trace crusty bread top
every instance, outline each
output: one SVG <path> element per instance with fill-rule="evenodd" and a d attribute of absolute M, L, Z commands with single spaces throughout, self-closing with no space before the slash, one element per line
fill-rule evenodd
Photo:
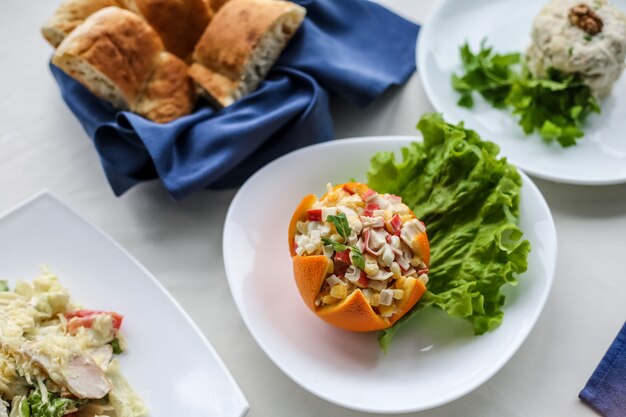
<path fill-rule="evenodd" d="M 64 70 L 64 62 L 69 58 L 78 58 L 109 79 L 122 93 L 128 105 L 132 108 L 152 70 L 159 54 L 163 49 L 163 45 L 157 33 L 140 17 L 132 12 L 115 7 L 108 7 L 93 14 L 82 24 L 69 34 L 59 46 L 53 58 L 53 63 Z M 76 74 L 70 74 L 80 80 Z"/>
<path fill-rule="evenodd" d="M 192 81 L 187 74 L 188 67 L 181 59 L 168 52 L 161 52 L 159 56 L 154 69 L 136 105 L 132 110 L 158 123 L 165 123 L 191 113 L 195 101 L 195 88 Z"/>
<path fill-rule="evenodd" d="M 52 46 L 57 47 L 67 34 L 73 30 L 89 16 L 95 12 L 106 7 L 119 5 L 116 0 L 64 0 L 56 10 L 52 17 L 46 22 L 42 28 L 42 34 Z"/>
<path fill-rule="evenodd" d="M 205 0 L 121 0 L 126 8 L 143 16 L 146 20 L 160 36 L 166 49 L 184 60 L 189 58 L 198 40 L 206 28 L 212 15 L 212 10 L 208 9 Z"/>
<path fill-rule="evenodd" d="M 194 61 L 233 80 L 239 80 L 243 75 L 252 51 L 265 34 L 273 29 L 275 22 L 286 14 L 296 14 L 300 19 L 305 15 L 302 7 L 288 1 L 276 0 L 230 0 L 220 8 L 196 45 L 193 56 Z"/>

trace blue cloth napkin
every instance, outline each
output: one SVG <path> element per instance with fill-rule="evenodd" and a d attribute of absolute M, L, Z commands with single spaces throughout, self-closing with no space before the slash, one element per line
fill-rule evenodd
<path fill-rule="evenodd" d="M 51 69 L 65 101 L 94 142 L 108 180 L 115 194 L 120 195 L 139 182 L 159 178 L 172 196 L 178 200 L 205 188 L 219 189 L 238 186 L 254 172 L 272 160 L 295 149 L 334 138 L 333 125 L 329 109 L 329 95 L 337 95 L 359 107 L 366 106 L 390 86 L 404 83 L 415 70 L 415 51 L 418 26 L 367 0 L 294 0 L 308 9 L 306 19 L 265 80 L 256 91 L 221 111 L 215 111 L 201 100 L 193 113 L 165 125 L 156 124 L 130 112 L 116 110 L 109 104 L 97 98 L 52 64 Z"/>
<path fill-rule="evenodd" d="M 626 323 L 624 325 L 611 345 L 579 396 L 582 400 L 605 417 L 626 417 Z"/>

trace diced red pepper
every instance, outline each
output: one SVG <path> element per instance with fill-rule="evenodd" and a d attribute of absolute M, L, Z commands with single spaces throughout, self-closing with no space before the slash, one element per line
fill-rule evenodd
<path fill-rule="evenodd" d="M 391 239 L 392 235 L 388 234 L 385 237 L 386 242 L 390 244 L 391 243 Z"/>
<path fill-rule="evenodd" d="M 79 327 L 91 328 L 95 317 L 102 315 L 111 315 L 113 327 L 117 330 L 122 326 L 123 316 L 117 313 L 93 310 L 75 310 L 64 314 L 68 321 L 68 331 L 72 334 L 76 332 Z"/>
<path fill-rule="evenodd" d="M 373 215 L 374 210 L 378 210 L 380 209 L 379 205 L 372 203 L 368 204 L 367 204 L 363 212 L 363 216 L 370 217 L 374 216 Z"/>
<path fill-rule="evenodd" d="M 427 268 L 423 268 L 425 269 L 418 269 L 417 274 L 418 272 L 418 276 L 423 274 L 427 274 L 429 273 L 429 269 Z"/>
<path fill-rule="evenodd" d="M 355 192 L 346 184 L 344 184 L 343 187 L 343 189 L 351 195 L 355 194 Z"/>
<path fill-rule="evenodd" d="M 322 210 L 320 209 L 310 209 L 308 210 L 307 211 L 307 217 L 309 221 L 322 221 Z"/>
<path fill-rule="evenodd" d="M 365 288 L 369 287 L 369 280 L 368 280 L 364 271 L 361 271 L 360 276 L 357 282 L 357 286 L 361 288 Z"/>

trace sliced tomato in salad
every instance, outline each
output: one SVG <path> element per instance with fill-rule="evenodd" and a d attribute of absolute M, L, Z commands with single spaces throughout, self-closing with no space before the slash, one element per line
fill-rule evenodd
<path fill-rule="evenodd" d="M 114 329 L 120 329 L 124 317 L 120 313 L 94 310 L 88 310 L 84 309 L 82 310 L 78 310 L 67 312 L 64 314 L 68 321 L 68 331 L 71 333 L 75 332 L 79 327 L 91 328 L 95 317 L 102 315 L 107 315 L 111 316 Z"/>

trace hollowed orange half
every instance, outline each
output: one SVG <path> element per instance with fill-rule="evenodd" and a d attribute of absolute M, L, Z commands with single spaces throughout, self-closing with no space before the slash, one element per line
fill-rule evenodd
<path fill-rule="evenodd" d="M 356 289 L 344 299 L 334 304 L 319 307 L 314 304 L 328 274 L 329 262 L 325 255 L 302 256 L 296 255 L 294 243 L 297 221 L 307 221 L 307 210 L 317 201 L 317 197 L 311 194 L 305 197 L 297 207 L 291 220 L 289 228 L 289 246 L 292 257 L 295 282 L 302 298 L 306 305 L 319 317 L 331 325 L 350 331 L 363 332 L 380 330 L 390 327 L 417 303 L 427 289 L 419 279 L 408 278 L 404 288 L 404 296 L 397 304 L 397 312 L 388 318 L 380 316 L 369 304 L 360 289 Z M 420 234 L 413 244 L 414 251 L 419 251 L 422 260 L 429 266 L 430 252 L 428 240 L 426 234 Z M 335 189 L 346 186 L 360 193 L 368 189 L 365 184 L 355 183 L 337 185 Z"/>

